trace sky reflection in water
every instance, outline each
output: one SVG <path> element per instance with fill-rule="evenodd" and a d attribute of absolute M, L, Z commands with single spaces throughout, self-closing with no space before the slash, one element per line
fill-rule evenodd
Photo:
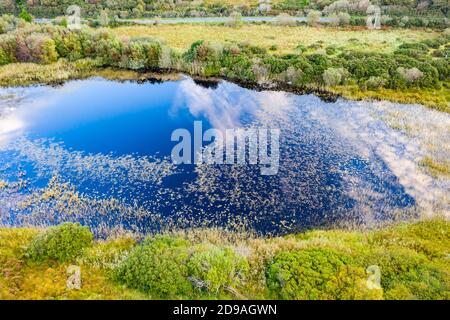
<path fill-rule="evenodd" d="M 52 224 L 64 221 L 80 221 L 91 226 L 99 236 L 125 229 L 143 233 L 167 227 L 206 227 L 251 228 L 264 233 L 285 233 L 307 228 L 339 223 L 366 224 L 405 216 L 418 215 L 419 211 L 448 210 L 448 181 L 437 181 L 419 170 L 416 163 L 424 151 L 419 142 L 389 127 L 382 119 L 387 110 L 401 109 L 405 106 L 380 102 L 374 103 L 339 100 L 335 103 L 326 103 L 312 95 L 298 96 L 282 92 L 256 92 L 225 82 L 210 86 L 199 85 L 190 79 L 160 83 L 116 82 L 96 79 L 69 82 L 60 87 L 44 87 L 0 89 L 0 181 L 8 182 L 8 187 L 0 188 L 0 219 L 7 225 Z M 275 176 L 260 176 L 259 166 L 244 165 L 196 166 L 174 166 L 170 160 L 170 152 L 175 143 L 170 141 L 172 130 L 184 127 L 192 132 L 194 120 L 202 120 L 204 130 L 211 128 L 226 129 L 233 128 L 272 127 L 281 129 L 279 174 Z M 449 120 L 444 113 L 437 122 L 445 126 Z"/>

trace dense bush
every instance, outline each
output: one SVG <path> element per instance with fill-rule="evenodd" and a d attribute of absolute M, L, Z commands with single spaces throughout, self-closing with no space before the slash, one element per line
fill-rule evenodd
<path fill-rule="evenodd" d="M 381 284 L 385 292 L 385 299 L 444 299 L 446 300 L 450 298 L 450 293 L 448 286 L 450 279 L 450 275 L 445 272 L 434 263 L 421 254 L 409 249 L 405 249 L 401 247 L 393 247 L 388 251 L 380 251 L 371 255 L 364 259 L 365 263 L 371 265 L 377 265 L 381 273 Z"/>
<path fill-rule="evenodd" d="M 212 246 L 198 247 L 189 260 L 188 266 L 189 270 L 189 275 L 198 288 L 203 289 L 212 294 L 217 295 L 225 290 L 229 288 L 233 289 L 241 284 L 248 271 L 248 264 L 245 258 L 237 254 L 231 249 Z"/>
<path fill-rule="evenodd" d="M 216 45 L 209 42 L 201 40 L 202 41 L 197 41 L 193 43 L 188 51 L 186 52 L 185 57 L 188 62 L 203 62 L 212 63 L 217 62 L 221 57 L 223 51 L 223 47 L 217 43 Z"/>
<path fill-rule="evenodd" d="M 358 267 L 353 265 L 352 257 L 347 254 L 342 253 L 332 249 L 322 248 L 312 248 L 294 251 L 281 252 L 276 255 L 267 270 L 267 284 L 274 297 L 284 299 L 377 299 L 382 298 L 382 292 L 378 289 L 369 289 L 366 285 L 367 276 L 364 269 Z"/>
<path fill-rule="evenodd" d="M 93 236 L 88 227 L 84 227 L 76 223 L 66 223 L 55 227 L 51 227 L 34 237 L 26 251 L 27 258 L 31 261 L 38 261 L 36 262 L 47 261 L 70 262 L 84 252 L 82 251 L 92 245 L 93 240 Z"/>
<path fill-rule="evenodd" d="M 23 20 L 27 22 L 32 22 L 33 18 L 23 6 L 21 10 L 21 11 L 18 16 Z"/>
<path fill-rule="evenodd" d="M 20 27 L 23 23 L 13 15 L 2 15 L 4 16 L 0 16 L 0 34 L 6 33 L 14 30 Z"/>
<path fill-rule="evenodd" d="M 384 86 L 387 81 L 387 76 L 382 77 L 380 76 L 373 76 L 366 80 L 363 86 L 363 88 L 371 90 L 375 90 L 380 88 Z"/>
<path fill-rule="evenodd" d="M 49 36 L 41 34 L 33 34 L 26 37 L 23 42 L 18 42 L 17 55 L 20 57 L 19 60 L 25 62 L 33 62 L 45 64 L 56 62 L 58 58 L 58 52 L 57 54 L 55 43 Z"/>
<path fill-rule="evenodd" d="M 17 60 L 16 56 L 17 40 L 15 36 L 11 34 L 7 34 L 5 35 L 1 35 L 0 38 L 0 64 L 6 64 L 16 62 Z"/>
<path fill-rule="evenodd" d="M 248 269 L 248 263 L 244 258 L 236 254 L 233 250 L 209 245 L 192 246 L 190 242 L 177 238 L 165 236 L 158 236 L 148 239 L 141 245 L 135 248 L 122 263 L 117 266 L 113 272 L 113 279 L 129 286 L 155 295 L 159 297 L 177 297 L 192 293 L 194 288 L 212 295 L 218 295 L 227 290 L 232 290 L 240 285 Z"/>
<path fill-rule="evenodd" d="M 0 288 L 0 296 L 14 299 L 85 298 L 107 299 L 136 297 L 140 299 L 157 298 L 208 299 L 214 298 L 265 299 L 417 299 L 450 299 L 450 275 L 448 263 L 448 249 L 450 245 L 450 223 L 443 219 L 432 219 L 409 223 L 404 223 L 371 231 L 311 230 L 303 233 L 267 239 L 261 238 L 248 238 L 221 230 L 184 230 L 183 236 L 171 234 L 152 236 L 140 244 L 128 237 L 104 241 L 95 241 L 91 247 L 89 241 L 81 241 L 84 249 L 73 250 L 75 244 L 84 238 L 93 239 L 87 229 L 75 224 L 67 224 L 40 232 L 36 229 L 0 228 L 0 273 L 3 277 Z M 31 252 L 38 252 L 38 260 L 50 259 L 42 254 L 49 245 L 57 252 L 77 252 L 76 264 L 82 267 L 84 284 L 80 290 L 64 290 L 60 284 L 67 280 L 66 268 L 68 260 L 63 259 L 59 265 L 45 266 L 44 274 L 41 264 L 25 263 Z M 118 281 L 111 282 L 111 277 Z"/>
<path fill-rule="evenodd" d="M 324 83 L 328 86 L 335 86 L 340 84 L 344 81 L 347 74 L 346 70 L 342 68 L 329 68 L 323 72 L 323 79 Z"/>
<path fill-rule="evenodd" d="M 192 290 L 192 286 L 188 279 L 188 270 L 187 263 L 189 255 L 188 250 L 190 243 L 181 239 L 160 236 L 148 239 L 141 245 L 135 248 L 123 262 L 114 270 L 113 275 L 114 279 L 129 286 L 155 295 L 161 297 L 173 298 L 183 294 L 187 294 Z"/>

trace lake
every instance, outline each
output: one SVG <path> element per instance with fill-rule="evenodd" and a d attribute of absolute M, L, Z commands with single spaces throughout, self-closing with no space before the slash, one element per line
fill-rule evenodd
<path fill-rule="evenodd" d="M 283 234 L 311 228 L 335 226 L 369 226 L 396 219 L 407 219 L 437 211 L 448 213 L 449 180 L 432 177 L 416 163 L 432 149 L 434 157 L 449 159 L 449 139 L 450 115 L 416 106 L 382 102 L 358 102 L 339 99 L 335 102 L 326 102 L 313 95 L 297 95 L 285 92 L 249 90 L 227 81 L 204 82 L 185 77 L 180 80 L 135 82 L 106 80 L 101 78 L 71 81 L 59 86 L 41 86 L 0 89 L 0 218 L 3 225 L 12 226 L 57 224 L 66 221 L 77 221 L 90 226 L 98 237 L 124 232 L 148 233 L 168 228 L 221 227 L 236 230 L 251 230 L 264 234 Z M 175 129 L 183 128 L 194 134 L 194 121 L 200 121 L 203 129 L 279 129 L 279 168 L 275 175 L 262 175 L 260 164 L 173 164 L 170 154 L 177 142 L 170 139 Z"/>

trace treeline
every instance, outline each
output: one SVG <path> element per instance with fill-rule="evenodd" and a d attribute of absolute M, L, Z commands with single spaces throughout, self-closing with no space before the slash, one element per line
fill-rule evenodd
<path fill-rule="evenodd" d="M 170 70 L 208 77 L 223 77 L 242 82 L 265 84 L 282 83 L 300 87 L 310 86 L 319 87 L 324 86 L 357 85 L 362 89 L 440 88 L 449 85 L 450 75 L 450 66 L 448 59 L 450 52 L 450 36 L 447 32 L 434 39 L 402 44 L 394 53 L 363 52 L 339 48 L 319 43 L 306 47 L 299 43 L 296 54 L 276 55 L 263 48 L 241 43 L 223 45 L 200 40 L 192 44 L 191 48 L 185 53 L 179 53 L 151 38 L 143 37 L 124 39 L 116 37 L 108 29 L 72 31 L 64 27 L 47 25 L 35 25 L 22 22 L 11 16 L 3 16 L 0 20 L 0 32 L 6 32 L 0 36 L 0 65 L 17 62 L 31 62 L 45 64 L 56 62 L 60 57 L 72 61 L 88 58 L 97 65 L 136 70 Z"/>
<path fill-rule="evenodd" d="M 448 0 L 325 0 L 270 0 L 246 1 L 242 0 L 228 1 L 217 1 L 207 0 L 201 1 L 187 0 L 72 0 L 3 0 L 0 4 L 0 14 L 13 13 L 18 14 L 23 6 L 36 17 L 54 17 L 64 15 L 69 5 L 77 5 L 81 7 L 83 17 L 97 17 L 102 10 L 108 10 L 112 15 L 121 18 L 151 17 L 155 16 L 170 17 L 229 16 L 232 12 L 237 11 L 244 15 L 250 16 L 261 15 L 277 15 L 283 12 L 293 15 L 305 15 L 311 10 L 320 10 L 327 14 L 331 11 L 336 10 L 349 13 L 356 16 L 366 13 L 367 8 L 370 4 L 379 5 L 382 9 L 383 15 L 400 17 L 409 16 L 413 17 L 420 16 L 426 16 L 430 18 L 448 18 L 449 10 Z"/>

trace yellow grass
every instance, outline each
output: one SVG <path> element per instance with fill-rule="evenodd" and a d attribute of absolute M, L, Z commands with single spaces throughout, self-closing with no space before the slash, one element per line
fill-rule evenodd
<path fill-rule="evenodd" d="M 340 86 L 327 89 L 349 99 L 360 100 L 366 99 L 383 100 L 387 100 L 400 103 L 421 104 L 440 111 L 450 113 L 450 90 L 446 88 L 438 89 L 416 89 L 412 88 L 407 90 L 397 90 L 382 88 L 375 91 L 371 90 L 362 90 L 357 86 L 347 85 L 349 86 Z"/>
<path fill-rule="evenodd" d="M 325 47 L 331 45 L 353 49 L 382 52 L 390 52 L 396 49 L 402 42 L 417 41 L 438 36 L 438 32 L 423 29 L 413 30 L 403 29 L 371 30 L 363 29 L 359 30 L 327 28 L 315 28 L 303 26 L 292 27 L 263 24 L 246 24 L 239 28 L 232 28 L 220 25 L 195 24 L 189 25 L 179 24 L 177 25 L 140 26 L 130 26 L 120 27 L 112 30 L 116 35 L 126 37 L 150 36 L 161 40 L 171 47 L 180 50 L 186 50 L 194 42 L 198 40 L 206 40 L 223 43 L 230 42 L 248 42 L 268 49 L 275 45 L 278 53 L 291 53 L 300 44 L 307 46 L 322 41 Z"/>
<path fill-rule="evenodd" d="M 446 161 L 442 163 L 437 162 L 433 160 L 433 159 L 429 157 L 424 157 L 419 163 L 419 165 L 425 168 L 435 177 L 443 176 L 446 177 L 450 177 L 450 161 Z"/>

